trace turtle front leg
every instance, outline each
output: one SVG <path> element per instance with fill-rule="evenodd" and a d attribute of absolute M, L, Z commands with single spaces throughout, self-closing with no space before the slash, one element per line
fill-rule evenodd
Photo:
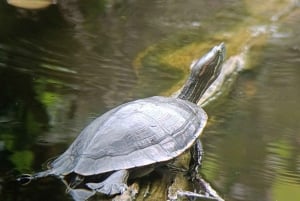
<path fill-rule="evenodd" d="M 189 166 L 189 174 L 190 178 L 193 183 L 194 187 L 194 190 L 198 193 L 194 193 L 185 191 L 178 192 L 178 195 L 189 197 L 193 197 L 197 198 L 198 197 L 202 197 L 206 198 L 221 201 L 225 201 L 218 194 L 211 186 L 211 185 L 202 178 L 201 177 L 199 173 L 199 169 L 201 166 L 203 157 L 203 153 L 204 153 L 202 144 L 200 140 L 201 139 L 197 139 L 195 143 L 191 149 L 190 148 L 191 154 L 191 158 Z"/>
<path fill-rule="evenodd" d="M 212 188 L 210 184 L 203 179 L 201 177 L 199 173 L 199 169 L 201 166 L 203 153 L 203 149 L 201 141 L 198 138 L 195 143 L 190 150 L 191 154 L 191 158 L 188 172 L 190 179 L 193 183 L 194 188 L 194 192 L 186 191 L 181 191 L 177 190 L 175 194 L 170 193 L 170 189 L 169 188 L 168 196 L 168 200 L 170 201 L 174 201 L 183 200 L 180 198 L 187 197 L 191 199 L 203 198 L 207 199 L 220 201 L 224 201 L 224 199 L 220 197 L 216 191 Z"/>
<path fill-rule="evenodd" d="M 86 186 L 91 189 L 104 194 L 109 195 L 122 194 L 127 188 L 127 184 L 128 174 L 129 176 L 128 170 L 119 170 L 110 175 L 108 178 L 101 182 L 97 183 L 87 183 Z"/>
<path fill-rule="evenodd" d="M 193 180 L 199 172 L 199 168 L 200 168 L 202 163 L 203 153 L 204 153 L 202 144 L 200 140 L 201 139 L 197 139 L 195 143 L 191 148 L 190 151 L 191 157 L 189 167 L 189 175 L 191 178 Z"/>

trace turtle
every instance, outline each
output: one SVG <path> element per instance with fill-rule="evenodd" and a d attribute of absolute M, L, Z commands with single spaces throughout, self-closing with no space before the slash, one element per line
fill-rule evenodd
<path fill-rule="evenodd" d="M 26 174 L 22 175 L 18 180 L 28 184 L 31 180 L 49 176 L 54 176 L 59 178 L 68 183 L 69 191 L 75 200 L 85 200 L 93 195 L 97 192 L 111 196 L 117 194 L 121 194 L 126 190 L 128 177 L 135 170 L 145 168 L 147 173 L 151 172 L 158 164 L 168 163 L 182 154 L 187 150 L 193 146 L 203 131 L 208 118 L 206 113 L 197 103 L 206 90 L 214 81 L 219 75 L 225 55 L 225 45 L 222 43 L 213 48 L 201 58 L 193 62 L 190 70 L 190 74 L 178 95 L 174 97 L 155 96 L 136 100 L 122 104 L 112 109 L 95 119 L 85 128 L 81 132 L 74 141 L 64 153 L 49 163 L 47 170 L 30 175 Z"/>

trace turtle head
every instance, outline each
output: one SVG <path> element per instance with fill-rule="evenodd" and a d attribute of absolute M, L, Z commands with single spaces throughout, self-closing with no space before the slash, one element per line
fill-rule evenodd
<path fill-rule="evenodd" d="M 221 67 L 225 57 L 225 52 L 226 52 L 224 43 L 222 43 L 214 47 L 207 53 L 202 57 L 192 63 L 191 67 L 191 71 L 190 75 L 178 97 L 179 98 L 192 102 L 197 103 L 210 85 L 216 80 L 221 71 Z"/>
<path fill-rule="evenodd" d="M 205 85 L 210 86 L 211 83 L 217 78 L 220 73 L 221 69 L 221 64 L 223 63 L 226 51 L 224 43 L 222 43 L 219 45 L 214 47 L 207 53 L 204 56 L 199 59 L 194 61 L 191 66 L 191 73 L 190 78 L 193 79 L 200 79 Z M 203 93 L 207 89 L 203 89 Z"/>

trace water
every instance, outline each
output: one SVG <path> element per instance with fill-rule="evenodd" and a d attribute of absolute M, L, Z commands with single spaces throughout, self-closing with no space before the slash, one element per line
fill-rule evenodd
<path fill-rule="evenodd" d="M 267 9 L 254 1 L 212 1 L 206 2 L 193 0 L 185 1 L 158 1 L 91 1 L 87 3 L 80 1 L 56 4 L 39 11 L 29 11 L 9 6 L 4 2 L 0 2 L 0 196 L 0 200 L 66 200 L 71 198 L 64 193 L 65 187 L 61 182 L 51 178 L 37 181 L 23 188 L 11 180 L 20 172 L 29 172 L 41 170 L 43 163 L 64 151 L 78 134 L 82 128 L 98 115 L 121 103 L 138 98 L 165 93 L 173 87 L 188 72 L 176 67 L 186 60 L 186 68 L 192 60 L 191 56 L 182 55 L 172 60 L 171 53 L 179 52 L 180 48 L 194 43 L 207 44 L 206 48 L 225 40 L 229 56 L 240 51 L 235 42 L 244 39 L 238 35 L 241 28 L 270 26 L 272 31 L 260 46 L 256 44 L 249 51 L 248 69 L 241 72 L 227 95 L 221 97 L 206 108 L 210 118 L 209 123 L 202 138 L 205 152 L 201 173 L 226 200 L 248 201 L 255 200 L 300 200 L 299 188 L 300 184 L 299 175 L 300 168 L 299 147 L 300 92 L 298 88 L 300 81 L 300 49 L 299 8 L 289 11 L 281 20 L 273 22 L 269 21 L 272 16 L 280 13 L 289 1 L 267 1 L 273 5 Z M 196 48 L 191 53 L 197 55 L 205 53 Z M 160 61 L 165 58 L 170 59 L 164 63 Z M 190 51 L 186 48 L 182 53 Z"/>
<path fill-rule="evenodd" d="M 259 60 L 254 72 L 245 71 L 240 76 L 225 104 L 220 105 L 217 110 L 211 111 L 215 124 L 209 128 L 204 137 L 204 142 L 206 153 L 204 167 L 204 171 L 209 179 L 215 181 L 218 186 L 229 200 L 299 200 L 299 194 L 299 128 L 300 110 L 299 103 L 300 92 L 297 88 L 300 80 L 299 75 L 299 40 L 296 36 L 300 32 L 294 26 L 300 21 L 290 17 L 286 23 L 278 29 L 288 36 L 279 38 L 275 35 L 270 39 Z"/>

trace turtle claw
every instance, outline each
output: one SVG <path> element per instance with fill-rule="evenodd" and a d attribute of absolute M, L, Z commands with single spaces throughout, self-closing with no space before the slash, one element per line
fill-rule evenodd
<path fill-rule="evenodd" d="M 168 201 L 178 201 L 183 199 L 181 198 L 198 199 L 203 199 L 219 201 L 226 201 L 219 196 L 215 197 L 210 195 L 203 194 L 187 191 L 178 191 L 174 194 L 176 195 L 169 196 L 171 195 L 168 196 Z"/>
<path fill-rule="evenodd" d="M 32 180 L 33 179 L 32 175 L 28 174 L 23 174 L 17 178 L 16 181 L 22 185 L 26 185 L 30 183 Z"/>

